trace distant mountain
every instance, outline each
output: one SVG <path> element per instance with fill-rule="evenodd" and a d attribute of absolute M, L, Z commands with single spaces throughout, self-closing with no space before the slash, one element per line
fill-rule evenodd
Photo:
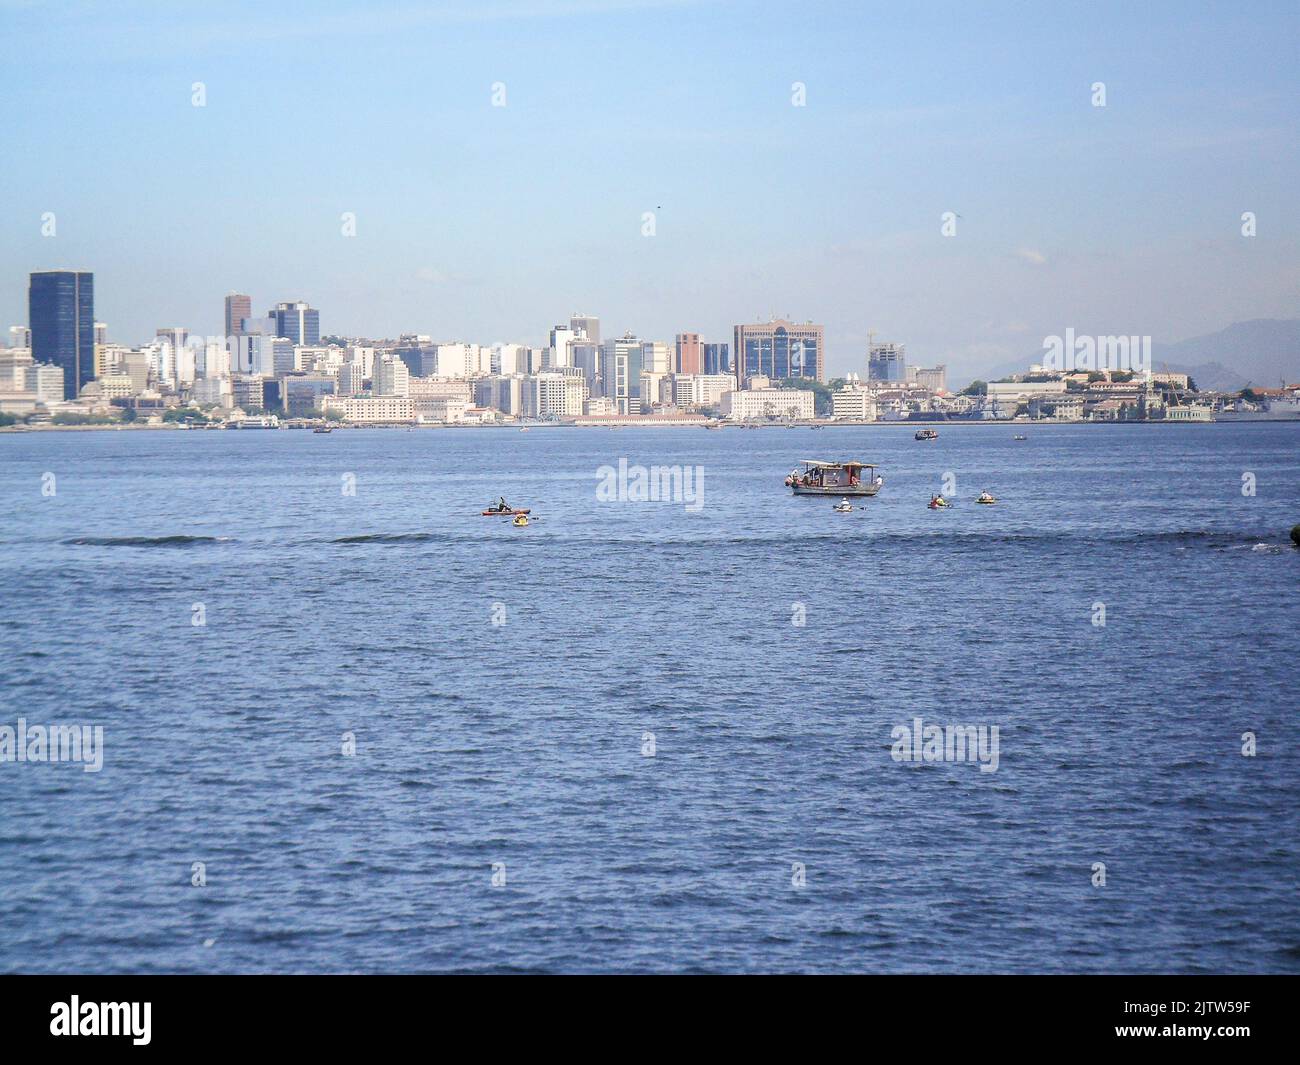
<path fill-rule="evenodd" d="M 1172 371 L 1189 373 L 1201 389 L 1229 390 L 1242 388 L 1249 384 L 1261 387 L 1277 387 L 1283 378 L 1289 383 L 1300 381 L 1300 320 L 1257 319 L 1233 324 L 1218 332 L 1170 344 L 1153 343 L 1153 365 L 1158 370 L 1166 362 Z"/>
<path fill-rule="evenodd" d="M 1300 381 L 1300 319 L 1257 319 L 1232 324 L 1217 332 L 1172 343 L 1152 342 L 1153 369 L 1159 371 L 1166 366 L 1170 372 L 1189 373 L 1200 390 L 1233 391 L 1250 385 L 1276 388 L 1284 377 L 1288 384 Z M 986 380 L 992 380 L 1026 371 L 1030 364 L 1042 362 L 1043 352 L 1041 347 L 1016 364 L 1008 364 L 991 369 Z"/>

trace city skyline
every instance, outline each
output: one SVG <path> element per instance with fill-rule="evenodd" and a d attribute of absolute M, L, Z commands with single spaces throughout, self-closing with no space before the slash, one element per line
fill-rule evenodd
<path fill-rule="evenodd" d="M 1284 5 L 1135 12 L 1105 4 L 1105 19 L 1081 13 L 1042 21 L 1005 6 L 977 15 L 948 4 L 913 20 L 881 7 L 868 18 L 851 5 L 581 4 L 550 13 L 509 3 L 447 13 L 333 4 L 309 24 L 244 5 L 218 24 L 200 12 L 103 14 L 64 3 L 0 14 L 13 47 L 42 56 L 41 65 L 0 70 L 12 130 L 0 314 L 19 322 L 21 279 L 31 270 L 86 264 L 102 277 L 98 314 L 126 339 L 178 320 L 197 333 L 221 329 L 209 292 L 279 293 L 330 309 L 329 333 L 384 336 L 406 331 L 490 341 L 535 340 L 559 307 L 589 307 L 641 336 L 673 337 L 684 329 L 724 339 L 735 322 L 782 317 L 826 323 L 826 375 L 857 370 L 871 333 L 905 342 L 919 364 L 945 363 L 965 378 L 1021 358 L 1063 328 L 1184 339 L 1248 319 L 1294 317 L 1300 244 L 1290 189 L 1297 166 L 1295 28 Z M 92 97 L 111 101 L 74 146 L 59 116 Z M 75 149 L 96 159 L 93 183 L 66 165 Z M 674 55 L 673 76 L 627 58 Z M 429 54 L 437 57 L 432 80 L 404 72 Z M 459 42 L 454 54 L 436 50 L 449 23 Z M 1240 233 L 1245 212 L 1258 219 L 1254 237 Z M 727 56 L 771 54 L 757 66 Z M 859 76 L 866 56 L 876 77 Z"/>

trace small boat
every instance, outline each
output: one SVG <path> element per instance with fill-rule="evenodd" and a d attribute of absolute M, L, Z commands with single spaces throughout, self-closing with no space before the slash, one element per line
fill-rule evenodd
<path fill-rule="evenodd" d="M 996 498 L 986 491 L 983 491 L 976 500 L 976 503 L 986 505 L 992 505 L 997 503 Z"/>
<path fill-rule="evenodd" d="M 513 518 L 512 523 L 515 527 L 523 527 L 529 525 L 529 518 L 523 513 L 519 513 Z"/>
<path fill-rule="evenodd" d="M 1020 434 L 1015 434 L 1012 439 L 1015 441 L 1025 441 L 1028 439 L 1026 435 Z"/>
<path fill-rule="evenodd" d="M 530 427 L 524 426 L 520 427 L 519 431 L 522 432 L 528 432 Z"/>
<path fill-rule="evenodd" d="M 531 513 L 530 508 L 511 508 L 507 509 L 487 509 L 481 512 L 482 516 L 512 517 L 525 516 Z"/>
<path fill-rule="evenodd" d="M 876 465 L 853 461 L 835 463 L 812 460 L 804 460 L 802 471 L 794 470 L 786 478 L 784 483 L 795 495 L 850 496 L 875 496 L 883 485 L 883 477 L 876 475 Z"/>
<path fill-rule="evenodd" d="M 938 432 L 934 428 L 918 429 L 914 435 L 914 439 L 918 441 L 929 441 L 938 439 Z"/>
<path fill-rule="evenodd" d="M 312 432 L 316 434 L 327 434 L 332 432 L 332 426 L 317 426 L 313 428 Z"/>
<path fill-rule="evenodd" d="M 853 512 L 855 508 L 847 498 L 834 505 L 832 509 L 838 513 L 848 513 Z"/>
<path fill-rule="evenodd" d="M 944 509 L 949 508 L 953 505 L 941 496 L 933 496 L 928 505 L 928 509 Z"/>

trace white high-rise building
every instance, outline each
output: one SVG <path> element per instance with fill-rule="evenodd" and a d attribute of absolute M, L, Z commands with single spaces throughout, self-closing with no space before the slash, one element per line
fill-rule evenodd
<path fill-rule="evenodd" d="M 494 346 L 492 350 L 490 368 L 492 373 L 497 375 L 510 376 L 527 372 L 527 348 L 519 344 L 499 344 Z"/>
<path fill-rule="evenodd" d="M 666 374 L 662 373 L 643 371 L 640 377 L 640 411 L 634 410 L 630 413 L 648 413 L 654 404 L 660 402 L 663 384 L 668 378 Z"/>
<path fill-rule="evenodd" d="M 26 391 L 26 369 L 34 364 L 30 348 L 9 348 L 0 354 L 0 391 Z"/>
<path fill-rule="evenodd" d="M 374 362 L 376 355 L 376 348 L 369 346 L 352 346 L 350 350 L 350 361 L 357 362 L 361 365 L 364 377 L 368 378 L 372 376 Z"/>
<path fill-rule="evenodd" d="M 660 341 L 645 341 L 642 345 L 642 368 L 645 373 L 666 374 L 673 371 L 674 351 L 673 345 Z"/>
<path fill-rule="evenodd" d="M 394 356 L 385 356 L 377 361 L 374 368 L 373 383 L 373 393 L 377 396 L 386 396 L 407 397 L 410 393 L 410 377 L 409 370 L 404 361 Z"/>
<path fill-rule="evenodd" d="M 64 368 L 57 365 L 41 363 L 33 363 L 24 369 L 25 391 L 35 393 L 40 401 L 46 404 L 62 402 L 64 395 Z"/>
<path fill-rule="evenodd" d="M 570 328 L 577 337 L 583 338 L 599 347 L 600 341 L 600 322 L 599 317 L 575 313 L 570 320 Z"/>
<path fill-rule="evenodd" d="M 720 403 L 722 395 L 735 388 L 735 377 L 730 374 L 707 375 L 701 374 L 677 374 L 672 379 L 672 400 L 675 405 L 682 408 L 689 408 L 702 406 L 711 407 L 716 406 Z"/>
<path fill-rule="evenodd" d="M 466 378 L 486 375 L 491 370 L 491 350 L 475 344 L 453 343 L 437 345 L 436 368 L 437 376 Z"/>
<path fill-rule="evenodd" d="M 601 349 L 601 380 L 604 397 L 613 400 L 618 414 L 624 415 L 641 413 L 640 383 L 642 368 L 643 342 L 628 333 L 621 338 L 605 340 Z"/>
<path fill-rule="evenodd" d="M 195 337 L 190 339 L 176 351 L 176 379 L 175 383 L 177 388 L 188 388 L 192 386 L 195 380 L 197 367 L 196 344 L 201 344 L 200 338 Z"/>
<path fill-rule="evenodd" d="M 546 369 L 554 370 L 573 366 L 571 347 L 575 339 L 575 333 L 573 329 L 561 326 L 555 326 L 550 333 L 550 345 L 547 358 Z"/>
<path fill-rule="evenodd" d="M 231 380 L 228 375 L 212 375 L 196 380 L 192 393 L 193 400 L 202 406 L 216 405 L 228 409 L 233 405 L 233 397 Z"/>
<path fill-rule="evenodd" d="M 196 366 L 196 377 L 213 378 L 228 376 L 231 369 L 231 354 L 224 343 L 214 340 L 206 343 Z"/>
<path fill-rule="evenodd" d="M 832 417 L 837 420 L 874 421 L 877 416 L 877 405 L 874 391 L 856 382 L 852 382 L 839 390 L 832 393 Z"/>
<path fill-rule="evenodd" d="M 161 388 L 171 388 L 175 383 L 175 354 L 170 341 L 160 337 L 142 348 L 148 358 L 150 378 Z"/>
<path fill-rule="evenodd" d="M 339 380 L 338 395 L 345 397 L 360 395 L 364 390 L 364 381 L 368 375 L 363 362 L 359 361 L 344 362 L 339 371 L 338 380 Z"/>
<path fill-rule="evenodd" d="M 582 415 L 585 386 L 583 376 L 556 372 L 543 372 L 524 379 L 522 394 L 522 412 L 525 417 L 563 417 Z"/>

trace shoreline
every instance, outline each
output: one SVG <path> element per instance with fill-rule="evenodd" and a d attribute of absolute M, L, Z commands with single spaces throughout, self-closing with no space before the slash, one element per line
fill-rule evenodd
<path fill-rule="evenodd" d="M 435 424 L 385 423 L 358 425 L 332 425 L 330 430 L 339 432 L 365 430 L 414 431 L 543 430 L 589 430 L 602 431 L 632 429 L 696 430 L 703 428 L 740 430 L 745 429 L 779 430 L 786 429 L 865 428 L 895 429 L 930 428 L 988 428 L 1037 429 L 1070 426 L 1110 427 L 1159 426 L 1211 426 L 1300 423 L 1298 418 L 1251 418 L 1209 421 L 1172 421 L 1163 419 L 1123 421 L 1111 420 L 1081 421 L 930 421 L 910 420 L 906 422 L 874 421 L 805 422 L 792 424 L 746 425 L 739 423 L 724 423 L 713 428 L 701 423 L 690 424 L 653 422 L 642 424 L 631 422 L 614 425 L 587 425 L 568 423 L 497 424 L 492 425 L 439 423 Z M 274 428 L 238 429 L 226 427 L 183 429 L 174 424 L 156 425 L 122 424 L 83 425 L 41 425 L 0 426 L 0 435 L 21 435 L 30 433 L 97 432 L 242 432 L 273 433 L 285 431 L 310 432 L 311 426 L 282 426 Z"/>

